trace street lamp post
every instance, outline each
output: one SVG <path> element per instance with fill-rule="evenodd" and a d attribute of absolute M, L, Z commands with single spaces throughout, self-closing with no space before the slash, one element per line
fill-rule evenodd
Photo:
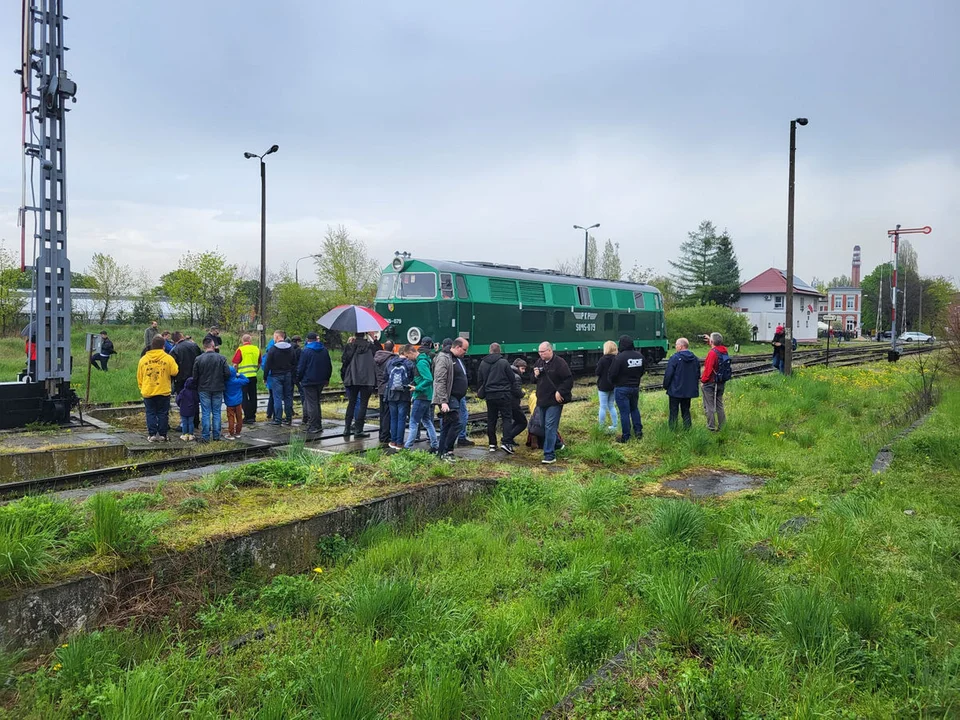
<path fill-rule="evenodd" d="M 266 260 L 266 167 L 264 159 L 267 155 L 277 152 L 279 147 L 275 144 L 267 151 L 261 155 L 248 152 L 243 153 L 246 159 L 258 158 L 260 162 L 261 190 L 261 254 L 259 300 L 259 320 L 260 350 L 264 350 L 266 345 L 265 324 L 265 312 Z"/>
<path fill-rule="evenodd" d="M 597 223 L 588 227 L 573 225 L 574 229 L 584 230 L 585 236 L 584 265 L 583 276 L 588 277 L 588 252 L 589 230 L 599 228 L 601 224 Z"/>
<path fill-rule="evenodd" d="M 793 320 L 794 270 L 794 194 L 795 172 L 796 132 L 797 124 L 804 126 L 808 124 L 808 118 L 798 118 L 790 121 L 789 179 L 788 184 L 787 254 L 786 267 L 786 316 L 784 342 L 784 375 L 790 375 L 792 371 L 794 324 Z"/>
<path fill-rule="evenodd" d="M 317 254 L 311 254 L 297 259 L 295 263 L 295 283 L 299 284 L 298 268 L 299 262 L 305 259 L 313 258 L 317 258 Z"/>

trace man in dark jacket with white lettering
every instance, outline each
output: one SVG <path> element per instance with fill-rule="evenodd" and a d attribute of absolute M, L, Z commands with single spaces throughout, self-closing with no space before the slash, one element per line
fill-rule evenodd
<path fill-rule="evenodd" d="M 512 426 L 512 394 L 516 376 L 506 358 L 502 355 L 500 343 L 491 343 L 489 347 L 489 355 L 484 358 L 479 367 L 477 396 L 486 401 L 487 415 L 487 431 L 490 453 L 497 450 L 497 424 L 498 416 L 502 421 L 503 444 L 500 446 L 509 454 L 513 454 L 513 447 L 506 442 L 514 437 Z"/>
<path fill-rule="evenodd" d="M 677 423 L 678 411 L 682 418 L 685 428 L 690 428 L 692 423 L 690 409 L 691 399 L 699 396 L 700 361 L 689 349 L 689 341 L 685 338 L 678 338 L 675 345 L 676 351 L 668 361 L 663 381 L 663 387 L 666 391 L 669 399 L 669 428 L 674 429 Z"/>
<path fill-rule="evenodd" d="M 612 364 L 608 373 L 608 379 L 614 387 L 614 397 L 620 416 L 622 434 L 618 441 L 624 444 L 631 438 L 631 422 L 637 440 L 642 438 L 642 422 L 639 407 L 639 389 L 640 381 L 645 371 L 643 355 L 635 349 L 632 337 L 623 334 L 619 339 L 618 354 Z"/>

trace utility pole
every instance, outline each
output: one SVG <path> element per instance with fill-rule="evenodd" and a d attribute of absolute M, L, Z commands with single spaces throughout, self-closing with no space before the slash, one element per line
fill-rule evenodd
<path fill-rule="evenodd" d="M 584 263 L 583 276 L 588 278 L 588 266 L 589 244 L 589 231 L 600 227 L 599 223 L 586 227 L 574 225 L 574 229 L 583 229 L 585 234 L 584 257 Z"/>
<path fill-rule="evenodd" d="M 261 155 L 248 152 L 243 153 L 246 159 L 258 158 L 260 162 L 261 190 L 261 253 L 259 299 L 259 322 L 258 327 L 260 338 L 260 349 L 264 352 L 266 345 L 266 315 L 265 311 L 266 305 L 266 167 L 264 159 L 267 155 L 277 152 L 279 147 L 275 144 L 267 151 Z"/>
<path fill-rule="evenodd" d="M 896 326 L 897 286 L 899 239 L 901 234 L 930 234 L 933 229 L 929 226 L 918 228 L 908 228 L 904 229 L 898 224 L 894 229 L 888 231 L 888 235 L 891 239 L 893 244 L 893 266 L 891 276 L 891 348 L 888 354 L 888 360 L 895 361 L 899 356 L 896 346 L 897 335 Z"/>
<path fill-rule="evenodd" d="M 794 195 L 795 175 L 796 125 L 806 126 L 809 121 L 805 118 L 798 118 L 790 121 L 789 173 L 788 186 L 787 256 L 786 279 L 786 310 L 784 360 L 784 374 L 789 376 L 792 372 L 794 321 L 793 320 L 794 288 Z"/>

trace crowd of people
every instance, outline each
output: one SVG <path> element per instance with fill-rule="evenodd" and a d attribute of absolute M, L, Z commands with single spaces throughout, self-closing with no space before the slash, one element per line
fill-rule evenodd
<path fill-rule="evenodd" d="M 145 347 L 136 374 L 146 410 L 148 439 L 152 442 L 167 442 L 171 395 L 180 409 L 180 439 L 204 442 L 239 438 L 245 425 L 256 423 L 258 375 L 261 370 L 269 393 L 266 417 L 272 424 L 292 426 L 294 387 L 300 392 L 303 415 L 301 425 L 308 438 L 322 432 L 321 393 L 331 380 L 333 369 L 329 352 L 314 331 L 307 334 L 304 346 L 301 337 L 277 330 L 263 353 L 245 333 L 230 362 L 220 353 L 220 329 L 213 327 L 199 346 L 181 332 L 163 332 L 153 323 L 144 333 Z M 365 426 L 369 401 L 375 392 L 379 400 L 379 442 L 392 451 L 410 450 L 425 432 L 430 451 L 445 460 L 455 460 L 455 448 L 476 444 L 467 437 L 469 372 L 464 359 L 471 345 L 466 338 L 445 339 L 437 346 L 431 337 L 423 337 L 419 345 L 380 342 L 379 333 L 356 333 L 344 347 L 339 371 L 346 397 L 343 439 L 368 437 Z M 560 423 L 564 406 L 572 400 L 573 373 L 547 340 L 538 347 L 538 359 L 531 369 L 522 357 L 509 362 L 498 343 L 491 343 L 477 370 L 476 395 L 485 402 L 489 452 L 515 453 L 519 434 L 527 431 L 527 446 L 543 451 L 542 463 L 552 465 L 563 446 Z M 685 338 L 679 338 L 664 373 L 663 386 L 669 398 L 669 427 L 692 427 L 691 402 L 702 394 L 707 429 L 717 431 L 725 424 L 724 385 L 731 375 L 729 355 L 719 332 L 704 337 L 711 347 L 702 365 Z M 617 440 L 622 443 L 643 437 L 639 387 L 646 370 L 644 357 L 630 336 L 622 335 L 618 342 L 607 341 L 596 369 L 600 427 L 619 432 Z M 103 332 L 98 361 L 105 372 L 112 346 Z M 536 389 L 527 397 L 522 384 L 531 376 Z M 222 407 L 226 406 L 227 432 L 222 433 Z M 434 423 L 435 413 L 441 423 L 438 432 Z M 530 411 L 529 420 L 523 407 L 524 399 Z"/>

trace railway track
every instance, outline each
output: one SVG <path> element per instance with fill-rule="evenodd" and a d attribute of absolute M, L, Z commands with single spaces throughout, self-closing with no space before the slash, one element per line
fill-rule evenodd
<path fill-rule="evenodd" d="M 266 457 L 276 448 L 284 447 L 288 443 L 263 441 L 261 445 L 240 447 L 188 456 L 182 456 L 78 472 L 57 476 L 0 484 L 0 499 L 9 500 L 32 494 L 78 487 L 98 486 L 135 478 L 155 475 L 169 471 L 197 468 Z M 838 367 L 858 365 L 887 359 L 888 346 L 869 346 L 830 351 L 829 364 Z M 768 355 L 734 357 L 734 379 L 775 372 Z M 795 366 L 810 367 L 826 364 L 826 352 L 820 349 L 795 353 Z M 486 417 L 475 414 L 468 422 L 468 433 L 478 434 L 486 431 Z M 935 346 L 926 346 L 903 348 L 902 357 L 933 351 Z M 339 438 L 343 435 L 338 427 L 310 441 Z M 642 384 L 640 389 L 645 392 L 663 391 L 661 382 Z M 324 397 L 331 400 L 344 398 L 344 390 L 325 391 Z M 593 386 L 590 378 L 581 378 L 576 387 L 582 390 Z M 572 402 L 584 402 L 590 400 L 592 396 L 574 396 Z M 377 411 L 377 406 L 370 406 L 368 413 L 369 418 Z M 660 367 L 660 372 L 650 371 L 648 375 L 663 375 Z"/>

